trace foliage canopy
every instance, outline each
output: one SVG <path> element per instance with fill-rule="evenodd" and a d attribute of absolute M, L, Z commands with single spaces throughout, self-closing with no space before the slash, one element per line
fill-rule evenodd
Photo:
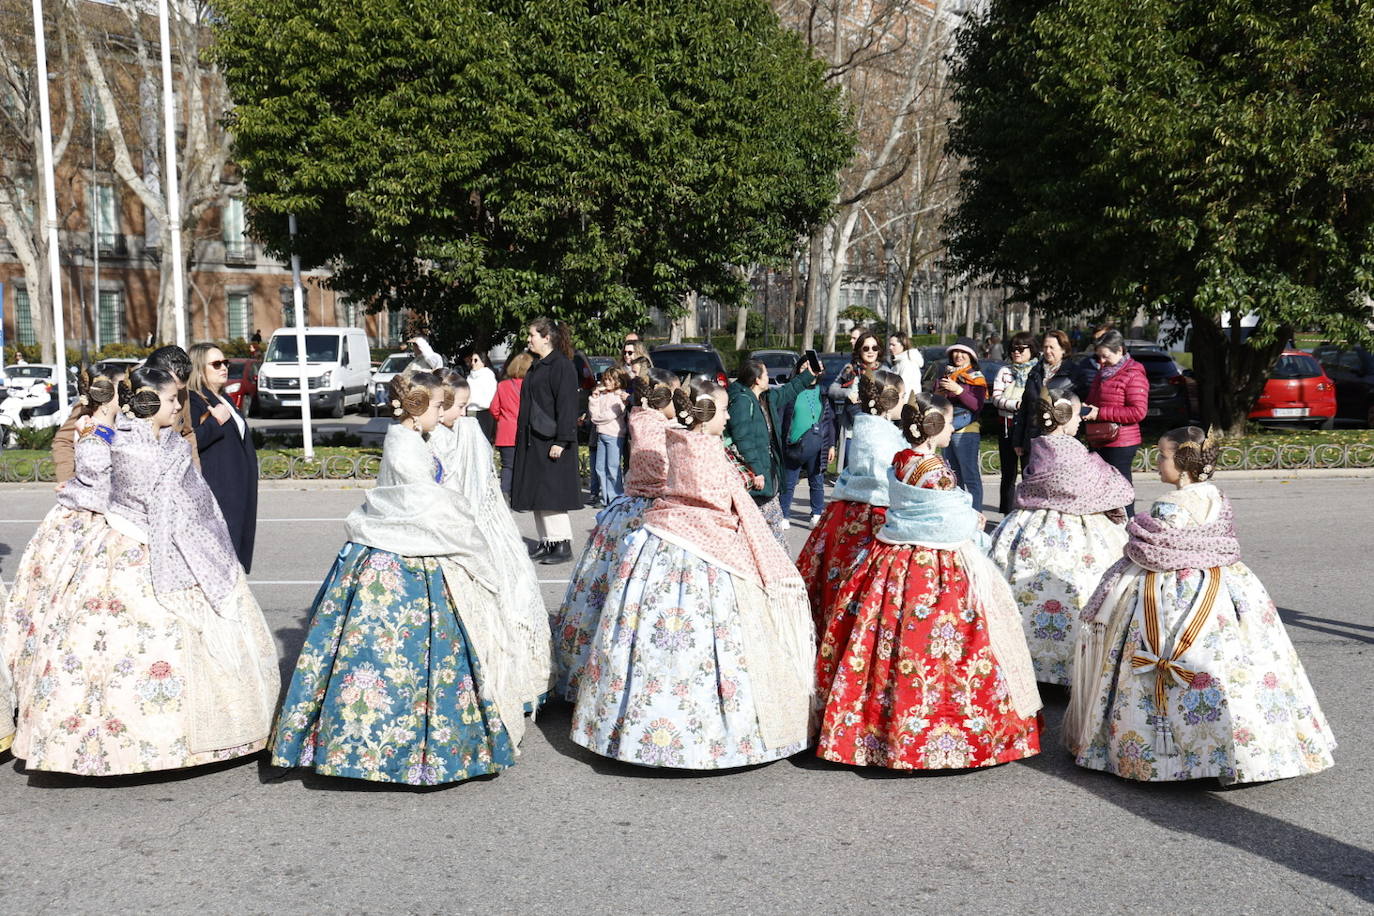
<path fill-rule="evenodd" d="M 1009 286 L 1051 314 L 1135 315 L 1136 309 L 1189 326 L 1205 421 L 1237 430 L 1293 329 L 1318 328 L 1336 338 L 1365 339 L 1374 280 L 1374 54 L 1374 6 L 1354 0 L 1059 0 L 996 0 L 961 36 L 955 71 L 960 115 L 952 133 L 951 151 L 967 161 L 960 206 L 948 224 L 955 264 L 966 272 Z M 1222 327 L 1223 314 L 1259 316 L 1256 331 L 1247 341 Z"/>
<path fill-rule="evenodd" d="M 226 0 L 216 51 L 235 98 L 236 157 L 245 170 L 253 230 L 277 254 L 290 250 L 284 214 L 296 212 L 301 228 L 296 249 L 306 262 L 335 267 L 334 285 L 377 309 L 393 302 L 426 313 L 432 332 L 451 345 L 491 342 L 543 312 L 572 322 L 583 346 L 609 343 L 620 332 L 643 325 L 649 306 L 674 314 L 692 289 L 727 303 L 743 295 L 743 283 L 731 266 L 781 258 L 824 215 L 835 192 L 835 172 L 851 156 L 853 141 L 837 92 L 825 84 L 823 68 L 760 0 L 532 0 Z"/>

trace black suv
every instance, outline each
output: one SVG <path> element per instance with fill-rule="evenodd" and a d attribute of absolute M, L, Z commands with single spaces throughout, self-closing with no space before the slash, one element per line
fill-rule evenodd
<path fill-rule="evenodd" d="M 1313 349 L 1312 354 L 1323 367 L 1336 388 L 1337 416 L 1344 420 L 1353 420 L 1374 429 L 1374 355 L 1361 346 L 1343 350 L 1332 344 L 1323 344 Z"/>
<path fill-rule="evenodd" d="M 655 368 L 662 368 L 675 373 L 685 383 L 694 375 L 707 375 L 723 386 L 729 383 L 723 361 L 718 351 L 709 344 L 661 344 L 650 350 L 649 356 Z"/>

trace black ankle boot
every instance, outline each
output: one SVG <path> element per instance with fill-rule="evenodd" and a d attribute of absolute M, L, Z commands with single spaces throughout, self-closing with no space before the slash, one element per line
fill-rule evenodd
<path fill-rule="evenodd" d="M 547 555 L 551 549 L 551 542 L 541 539 L 536 546 L 530 549 L 529 552 L 531 559 L 539 559 Z"/>
<path fill-rule="evenodd" d="M 544 565 L 551 565 L 571 561 L 571 548 L 570 541 L 565 540 L 550 543 L 548 551 L 537 561 Z"/>

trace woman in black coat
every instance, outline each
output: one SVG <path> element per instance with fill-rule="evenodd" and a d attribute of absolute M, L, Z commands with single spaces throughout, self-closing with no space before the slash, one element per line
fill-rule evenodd
<path fill-rule="evenodd" d="M 201 343 L 190 349 L 192 369 L 189 381 L 189 410 L 200 458 L 201 472 L 219 505 L 240 563 L 246 572 L 250 572 L 255 541 L 258 488 L 258 464 L 251 434 L 246 421 L 221 393 L 228 378 L 228 365 L 221 351 L 213 345 Z"/>
<path fill-rule="evenodd" d="M 1071 391 L 1082 400 L 1087 400 L 1091 379 L 1081 366 L 1072 359 L 1069 336 L 1063 330 L 1049 330 L 1042 337 L 1040 361 L 1029 373 L 1019 409 L 1012 422 L 1011 442 L 1017 454 L 1024 456 L 1029 454 L 1030 440 L 1039 434 L 1037 424 L 1032 421 L 1032 414 L 1047 387 L 1052 391 Z"/>
<path fill-rule="evenodd" d="M 538 318 L 529 325 L 527 344 L 536 360 L 526 374 L 521 391 L 516 436 L 511 494 L 512 509 L 534 511 L 539 542 L 530 554 L 543 564 L 562 563 L 571 560 L 571 520 L 567 512 L 582 508 L 576 425 L 579 413 L 578 375 L 572 360 L 571 342 L 566 327 L 547 318 Z"/>

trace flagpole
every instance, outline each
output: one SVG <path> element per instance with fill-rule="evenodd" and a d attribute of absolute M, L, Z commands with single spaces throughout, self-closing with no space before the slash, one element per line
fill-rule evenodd
<path fill-rule="evenodd" d="M 175 137 L 175 104 L 172 79 L 168 0 L 159 0 L 159 23 L 161 47 L 161 64 L 163 88 L 164 129 L 167 188 L 165 199 L 167 203 L 168 227 L 171 235 L 174 299 L 175 343 L 182 348 L 187 347 L 182 246 L 182 228 Z"/>
<path fill-rule="evenodd" d="M 55 164 L 53 158 L 50 103 L 45 38 L 43 23 L 42 0 L 32 0 L 40 111 L 41 141 L 43 159 L 44 197 L 54 327 L 56 375 L 55 381 L 60 413 L 65 415 L 68 408 L 67 369 L 64 318 L 61 288 L 57 209 L 55 195 Z"/>

